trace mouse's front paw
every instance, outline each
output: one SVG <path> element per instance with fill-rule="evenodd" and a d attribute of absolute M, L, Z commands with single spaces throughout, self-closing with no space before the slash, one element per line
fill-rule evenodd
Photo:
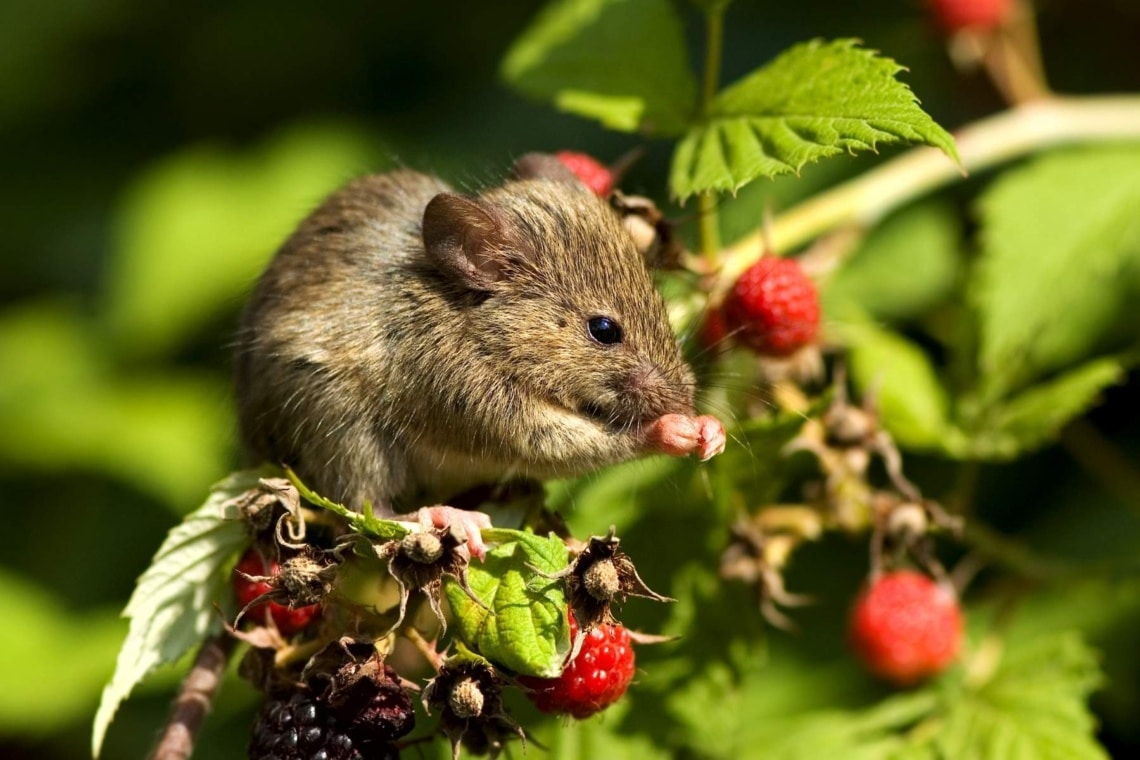
<path fill-rule="evenodd" d="M 481 536 L 481 530 L 492 528 L 490 517 L 485 513 L 460 509 L 450 506 L 438 505 L 419 509 L 417 513 L 417 518 L 421 525 L 428 528 L 444 528 L 450 526 L 458 526 L 466 535 L 467 545 L 472 556 L 481 560 L 485 557 L 486 548 Z"/>
<path fill-rule="evenodd" d="M 643 431 L 646 446 L 649 450 L 674 456 L 685 456 L 695 453 L 702 462 L 722 452 L 725 446 L 726 436 L 722 423 L 715 418 L 707 415 L 698 417 L 676 414 L 667 414 L 648 424 Z"/>

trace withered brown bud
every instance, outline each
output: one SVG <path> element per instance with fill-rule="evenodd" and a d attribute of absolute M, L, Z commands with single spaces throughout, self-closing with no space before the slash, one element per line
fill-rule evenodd
<path fill-rule="evenodd" d="M 485 607 L 470 588 L 467 578 L 467 569 L 471 558 L 465 531 L 457 525 L 442 527 L 410 534 L 402 539 L 390 541 L 375 549 L 377 556 L 388 561 L 388 571 L 400 586 L 399 617 L 392 627 L 392 631 L 403 622 L 410 593 L 418 590 L 426 595 L 432 610 L 442 627 L 446 630 L 446 621 L 441 608 L 442 580 L 444 576 L 452 576 L 474 602 Z"/>
<path fill-rule="evenodd" d="M 448 700 L 449 707 L 456 716 L 464 719 L 477 717 L 483 713 L 485 698 L 477 683 L 472 678 L 465 678 L 454 686 Z"/>
<path fill-rule="evenodd" d="M 502 750 L 505 741 L 512 736 L 517 736 L 525 742 L 525 734 L 519 725 L 506 713 L 502 701 L 502 681 L 487 661 L 468 656 L 455 656 L 446 661 L 435 678 L 426 685 L 423 694 L 423 704 L 429 713 L 436 712 L 440 714 L 440 729 L 450 738 L 454 758 L 458 759 L 461 742 L 475 751 L 489 752 L 494 757 Z"/>
<path fill-rule="evenodd" d="M 887 530 L 890 535 L 898 539 L 907 540 L 925 535 L 928 529 L 928 520 L 925 508 L 921 505 L 913 503 L 903 503 L 893 508 L 888 515 L 887 524 Z"/>
<path fill-rule="evenodd" d="M 621 591 L 621 585 L 617 570 L 612 560 L 607 559 L 596 562 L 589 566 L 582 577 L 582 585 L 591 596 L 601 601 L 610 602 L 614 600 Z"/>
<path fill-rule="evenodd" d="M 639 576 L 631 559 L 618 548 L 620 541 L 611 525 L 608 535 L 591 537 L 586 546 L 568 567 L 553 577 L 565 579 L 567 600 L 579 627 L 579 634 L 571 651 L 577 652 L 586 635 L 597 625 L 616 623 L 611 610 L 613 603 L 623 603 L 628 596 L 636 596 L 664 602 L 673 600 L 649 589 Z"/>
<path fill-rule="evenodd" d="M 415 562 L 422 564 L 431 564 L 437 561 L 443 554 L 443 544 L 437 536 L 430 532 L 411 533 L 401 541 L 400 553 Z"/>
<path fill-rule="evenodd" d="M 281 571 L 275 579 L 275 585 L 284 592 L 291 608 L 322 603 L 329 593 L 336 570 L 336 566 L 323 563 L 307 551 L 283 561 Z"/>

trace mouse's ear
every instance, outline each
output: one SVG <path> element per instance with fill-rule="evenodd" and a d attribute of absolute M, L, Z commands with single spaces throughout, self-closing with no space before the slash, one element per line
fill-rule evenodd
<path fill-rule="evenodd" d="M 476 290 L 490 290 L 494 284 L 503 278 L 503 259 L 508 246 L 508 237 L 505 223 L 493 208 L 479 200 L 452 193 L 441 193 L 432 198 L 425 209 L 422 226 L 422 234 L 426 252 L 435 265 L 443 272 L 466 287 Z"/>
<path fill-rule="evenodd" d="M 581 179 L 554 155 L 535 152 L 531 152 L 519 157 L 514 163 L 510 175 L 511 179 L 519 180 L 536 179 L 544 179 L 567 183 L 584 190 L 589 190 Z"/>

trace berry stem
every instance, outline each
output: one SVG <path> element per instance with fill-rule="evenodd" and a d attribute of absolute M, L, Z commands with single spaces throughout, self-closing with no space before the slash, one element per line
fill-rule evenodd
<path fill-rule="evenodd" d="M 712 104 L 718 92 L 720 72 L 722 60 L 724 19 L 728 3 L 711 3 L 706 11 L 706 41 L 700 105 L 700 119 L 708 118 Z M 702 254 L 708 262 L 710 270 L 715 271 L 719 265 L 719 255 L 721 247 L 719 221 L 715 194 L 711 192 L 699 193 L 697 200 L 699 224 L 699 246 Z"/>
<path fill-rule="evenodd" d="M 427 641 L 417 629 L 410 625 L 402 628 L 400 632 L 412 643 L 424 658 L 436 672 L 440 671 L 444 663 L 444 659 L 438 652 L 433 644 Z"/>
<path fill-rule="evenodd" d="M 900 206 L 962 178 L 964 172 L 977 172 L 1050 147 L 1074 143 L 1114 140 L 1140 139 L 1140 96 L 1080 96 L 1060 97 L 1027 103 L 963 127 L 956 135 L 961 159 L 961 168 L 949 161 L 936 148 L 918 147 L 777 216 L 769 231 L 773 251 L 784 254 L 829 231 L 853 225 L 870 226 Z M 762 254 L 761 231 L 757 230 L 724 251 L 718 291 L 726 290 Z"/>
<path fill-rule="evenodd" d="M 228 659 L 236 640 L 225 633 L 215 635 L 204 642 L 195 659 L 194 664 L 184 680 L 174 703 L 166 725 L 148 760 L 186 760 L 193 752 L 196 735 L 209 711 L 214 697 L 221 684 Z"/>
<path fill-rule="evenodd" d="M 1136 515 L 1140 516 L 1140 474 L 1126 455 L 1121 451 L 1087 419 L 1077 417 L 1062 430 L 1061 441 L 1067 451 L 1089 475 L 1108 493 L 1116 497 Z"/>

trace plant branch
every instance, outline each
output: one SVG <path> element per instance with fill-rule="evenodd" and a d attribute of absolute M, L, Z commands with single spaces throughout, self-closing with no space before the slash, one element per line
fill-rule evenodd
<path fill-rule="evenodd" d="M 1062 431 L 1061 441 L 1068 452 L 1088 474 L 1110 494 L 1116 497 L 1136 515 L 1140 515 L 1140 474 L 1129 459 L 1107 438 L 1086 419 L 1078 418 L 1069 423 Z"/>
<path fill-rule="evenodd" d="M 848 226 L 871 226 L 898 207 L 962 178 L 964 172 L 977 172 L 1044 149 L 1067 144 L 1107 140 L 1140 140 L 1140 96 L 1056 97 L 1026 104 L 962 127 L 955 136 L 962 161 L 961 170 L 935 148 L 923 147 L 914 149 L 854 179 L 822 193 L 776 217 L 768 233 L 775 252 L 791 251 L 832 230 Z M 727 288 L 762 253 L 761 234 L 758 230 L 724 251 L 720 288 Z"/>
<path fill-rule="evenodd" d="M 210 709 L 214 697 L 221 683 L 229 656 L 236 640 L 223 632 L 206 640 L 199 651 L 192 667 L 187 675 L 175 700 L 167 723 L 153 751 L 149 756 L 149 760 L 186 760 L 192 754 L 197 733 Z"/>
<path fill-rule="evenodd" d="M 706 11 L 706 41 L 700 105 L 700 118 L 707 117 L 718 90 L 722 57 L 724 20 L 727 4 L 716 3 Z M 719 221 L 715 194 L 707 191 L 699 194 L 697 199 L 698 209 L 700 249 L 711 270 L 715 271 L 719 264 L 719 254 L 721 249 Z"/>

